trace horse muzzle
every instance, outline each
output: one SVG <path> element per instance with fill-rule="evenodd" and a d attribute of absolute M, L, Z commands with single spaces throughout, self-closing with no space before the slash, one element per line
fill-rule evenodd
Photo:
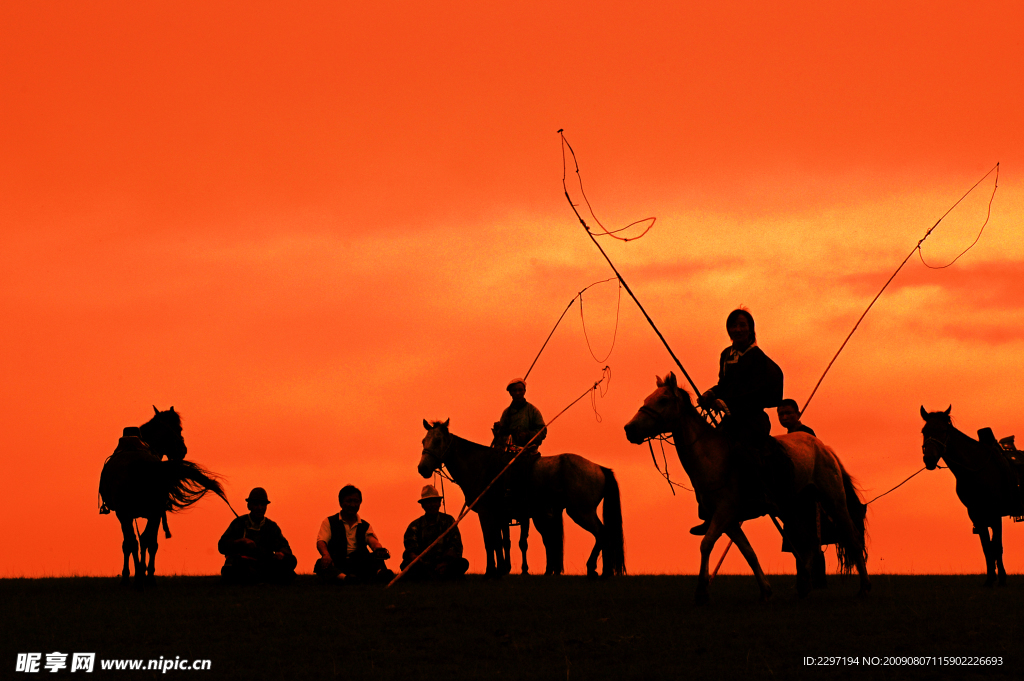
<path fill-rule="evenodd" d="M 428 453 L 424 452 L 418 465 L 417 469 L 419 474 L 426 479 L 432 476 L 436 468 L 433 464 L 433 457 Z"/>

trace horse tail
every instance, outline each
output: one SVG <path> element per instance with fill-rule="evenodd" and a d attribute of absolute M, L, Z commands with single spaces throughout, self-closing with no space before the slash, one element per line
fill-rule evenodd
<path fill-rule="evenodd" d="M 840 537 L 836 544 L 837 556 L 843 574 L 848 574 L 855 566 L 855 555 L 859 553 L 860 559 L 866 563 L 868 557 L 866 542 L 866 517 L 867 505 L 860 500 L 857 488 L 850 475 L 841 467 L 844 488 L 848 513 L 853 525 L 854 535 L 849 538 Z"/>
<path fill-rule="evenodd" d="M 175 512 L 189 507 L 201 499 L 207 492 L 211 491 L 215 493 L 227 502 L 225 494 L 216 474 L 191 461 L 181 460 L 169 460 L 159 462 L 167 496 L 167 510 Z"/>
<path fill-rule="evenodd" d="M 624 542 L 619 488 L 616 479 L 612 470 L 604 467 L 600 467 L 605 477 L 603 519 L 604 528 L 602 537 L 603 571 L 604 575 L 623 575 L 626 571 L 624 557 Z"/>

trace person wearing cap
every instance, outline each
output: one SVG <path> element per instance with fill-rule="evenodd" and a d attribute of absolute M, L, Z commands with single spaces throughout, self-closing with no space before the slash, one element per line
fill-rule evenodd
<path fill-rule="evenodd" d="M 492 431 L 494 435 L 496 446 L 503 448 L 511 438 L 512 444 L 518 447 L 523 447 L 530 443 L 530 448 L 535 451 L 546 436 L 545 422 L 539 410 L 525 399 L 526 389 L 525 379 L 519 378 L 513 378 L 507 385 L 506 389 L 512 398 L 512 402 L 503 412 L 499 421 L 494 424 Z"/>
<path fill-rule="evenodd" d="M 322 523 L 317 536 L 316 547 L 321 557 L 315 562 L 314 571 L 322 580 L 343 583 L 351 583 L 375 581 L 389 581 L 395 574 L 385 566 L 385 561 L 391 557 L 389 551 L 382 546 L 369 523 L 358 515 L 362 500 L 362 492 L 353 485 L 347 485 L 339 491 L 338 499 L 341 509 L 339 513 L 328 517 Z"/>
<path fill-rule="evenodd" d="M 265 490 L 256 486 L 246 500 L 249 513 L 233 520 L 218 542 L 218 551 L 227 557 L 221 573 L 225 581 L 246 583 L 259 581 L 283 583 L 294 579 L 297 561 L 279 526 L 265 515 L 270 501 Z"/>
<path fill-rule="evenodd" d="M 422 489 L 419 501 L 425 514 L 411 523 L 405 533 L 403 560 L 401 566 L 403 570 L 449 528 L 453 528 L 432 548 L 414 564 L 407 574 L 410 579 L 432 580 L 455 579 L 462 577 L 468 569 L 469 565 L 468 561 L 462 557 L 463 547 L 460 533 L 452 516 L 440 512 L 442 498 L 434 486 L 426 485 Z"/>
<path fill-rule="evenodd" d="M 508 382 L 507 389 L 512 398 L 511 404 L 503 412 L 499 421 L 494 424 L 492 447 L 503 452 L 507 460 L 523 449 L 506 475 L 505 492 L 509 515 L 522 521 L 529 516 L 529 479 L 533 466 L 540 457 L 538 449 L 547 434 L 544 420 L 539 410 L 525 399 L 526 384 L 523 378 L 515 378 Z"/>

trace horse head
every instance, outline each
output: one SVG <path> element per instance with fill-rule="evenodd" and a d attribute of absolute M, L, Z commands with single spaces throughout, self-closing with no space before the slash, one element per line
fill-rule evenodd
<path fill-rule="evenodd" d="M 693 411 L 689 393 L 679 387 L 674 373 L 670 373 L 663 379 L 656 377 L 657 389 L 648 396 L 637 413 L 625 426 L 626 437 L 632 444 L 640 444 L 646 439 L 672 431 L 674 426 L 685 414 L 687 408 Z"/>
<path fill-rule="evenodd" d="M 421 458 L 418 467 L 419 474 L 424 478 L 430 478 L 435 470 L 439 470 L 444 463 L 444 456 L 451 444 L 453 437 L 449 432 L 448 428 L 450 420 L 429 422 L 424 419 L 423 425 L 427 432 L 423 440 L 423 448 Z"/>
<path fill-rule="evenodd" d="M 945 411 L 935 412 L 927 412 L 922 405 L 920 412 L 925 422 L 922 433 L 924 439 L 922 447 L 924 464 L 928 470 L 934 470 L 940 458 L 945 455 L 947 443 L 952 426 L 950 414 L 951 410 L 951 405 Z"/>
<path fill-rule="evenodd" d="M 154 417 L 140 427 L 141 439 L 148 444 L 152 452 L 158 456 L 167 456 L 168 460 L 182 461 L 185 457 L 188 450 L 183 440 L 180 416 L 175 410 L 173 406 L 167 411 L 160 411 L 154 406 Z"/>

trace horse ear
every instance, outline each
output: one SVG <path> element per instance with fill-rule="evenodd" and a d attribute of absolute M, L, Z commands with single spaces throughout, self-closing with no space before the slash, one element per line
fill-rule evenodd
<path fill-rule="evenodd" d="M 153 404 L 153 408 L 155 415 L 158 415 L 160 413 L 156 406 L 154 405 Z"/>
<path fill-rule="evenodd" d="M 951 404 L 944 412 L 947 416 L 950 415 L 951 411 Z"/>
<path fill-rule="evenodd" d="M 174 409 L 173 405 L 172 405 L 169 410 L 172 413 L 174 413 Z"/>
<path fill-rule="evenodd" d="M 926 420 L 927 422 L 927 413 L 923 406 L 920 407 L 920 412 L 922 419 Z"/>
<path fill-rule="evenodd" d="M 445 428 L 447 429 L 449 425 L 450 421 L 450 418 L 449 418 L 442 424 L 441 425 Z"/>
<path fill-rule="evenodd" d="M 429 431 L 431 429 L 430 425 L 425 418 L 422 422 L 424 427 L 424 428 Z"/>
<path fill-rule="evenodd" d="M 673 388 L 677 388 L 677 380 L 674 372 L 670 372 L 666 378 L 665 382 L 669 387 Z"/>
<path fill-rule="evenodd" d="M 656 376 L 656 384 L 658 388 L 664 387 L 665 383 L 661 377 Z"/>

